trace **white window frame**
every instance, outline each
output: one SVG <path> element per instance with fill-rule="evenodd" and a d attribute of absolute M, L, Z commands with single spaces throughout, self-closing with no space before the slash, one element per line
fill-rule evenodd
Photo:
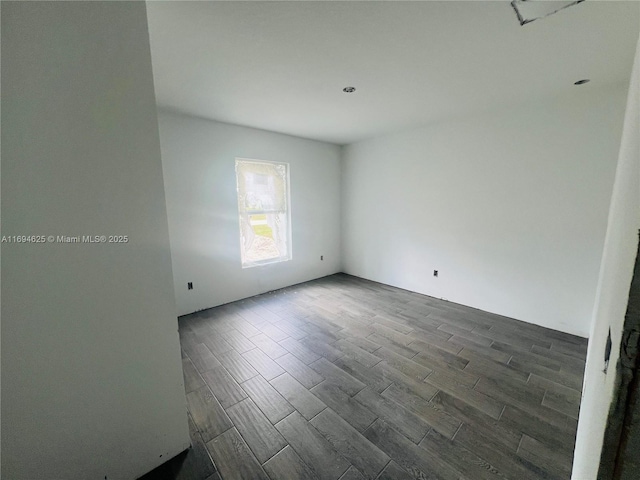
<path fill-rule="evenodd" d="M 235 159 L 236 200 L 238 207 L 239 236 L 241 264 L 243 269 L 250 268 L 284 262 L 288 261 L 292 259 L 292 239 L 291 210 L 290 167 L 290 163 L 237 157 Z M 286 254 L 281 256 L 257 261 L 249 261 L 245 259 L 245 250 L 243 234 L 243 215 L 249 214 L 240 210 L 239 183 L 238 166 L 239 162 L 248 163 L 278 165 L 284 166 L 286 171 L 285 192 L 286 221 L 287 225 L 285 236 L 286 240 Z M 266 214 L 270 213 L 281 212 L 281 210 L 263 210 L 261 211 L 251 211 L 251 214 Z"/>

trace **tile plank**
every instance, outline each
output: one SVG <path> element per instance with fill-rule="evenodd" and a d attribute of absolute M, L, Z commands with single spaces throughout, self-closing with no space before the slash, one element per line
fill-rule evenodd
<path fill-rule="evenodd" d="M 431 374 L 433 370 L 410 360 L 392 351 L 385 347 L 383 347 L 376 351 L 376 356 L 377 356 L 385 360 L 385 363 L 417 381 L 422 381 Z"/>
<path fill-rule="evenodd" d="M 407 471 L 401 468 L 397 463 L 392 460 L 389 463 L 383 471 L 379 476 L 377 480 L 412 480 L 416 477 L 410 475 Z"/>
<path fill-rule="evenodd" d="M 248 398 L 227 409 L 227 413 L 233 422 L 235 426 L 258 460 L 261 464 L 265 462 L 287 445 L 287 443 L 251 399 Z"/>
<path fill-rule="evenodd" d="M 457 442 L 446 438 L 436 432 L 430 431 L 419 445 L 423 448 L 447 464 L 452 466 L 466 477 L 471 479 L 486 480 L 494 480 L 500 477 L 500 472 L 491 464 Z"/>
<path fill-rule="evenodd" d="M 185 393 L 189 393 L 203 386 L 204 382 L 202 378 L 189 358 L 182 358 L 183 374 L 184 379 Z"/>
<path fill-rule="evenodd" d="M 415 413 L 429 424 L 434 429 L 448 438 L 452 439 L 461 424 L 461 421 L 452 416 L 437 409 L 432 403 L 413 393 L 412 389 L 393 384 L 381 394 L 382 396 L 391 400 Z"/>
<path fill-rule="evenodd" d="M 381 361 L 381 359 L 356 345 L 346 340 L 340 340 L 334 343 L 334 347 L 339 350 L 345 355 L 354 359 L 366 367 L 372 367 Z"/>
<path fill-rule="evenodd" d="M 204 386 L 199 389 L 189 393 L 186 397 L 188 410 L 204 441 L 206 442 L 226 431 L 233 427 L 231 421 L 213 394 L 207 386 Z"/>
<path fill-rule="evenodd" d="M 210 453 L 224 480 L 269 480 L 269 478 L 253 455 L 245 442 L 235 429 L 229 429 L 229 430 L 210 441 L 206 444 L 207 448 Z"/>
<path fill-rule="evenodd" d="M 279 479 L 293 479 L 318 480 L 318 476 L 314 472 L 299 456 L 288 444 L 285 448 L 265 463 L 263 466 L 266 471 L 272 480 Z"/>
<path fill-rule="evenodd" d="M 495 419 L 463 401 L 443 391 L 439 391 L 431 401 L 434 407 L 481 431 L 483 435 L 503 445 L 506 450 L 516 451 L 520 442 L 522 434 L 519 428 L 514 428 Z"/>
<path fill-rule="evenodd" d="M 287 354 L 275 360 L 284 369 L 299 382 L 307 388 L 311 388 L 324 380 L 324 377 L 319 374 L 314 370 L 310 368 L 296 357 L 288 352 Z"/>
<path fill-rule="evenodd" d="M 284 373 L 284 370 L 268 356 L 258 348 L 242 353 L 242 357 L 249 362 L 254 369 L 267 380 L 270 380 Z"/>
<path fill-rule="evenodd" d="M 220 365 L 220 363 L 217 358 L 213 355 L 206 345 L 201 343 L 185 350 L 187 354 L 198 371 L 198 372 L 203 373 Z"/>
<path fill-rule="evenodd" d="M 311 393 L 317 397 L 358 431 L 363 432 L 378 417 L 361 404 L 348 395 L 328 379 L 311 389 Z"/>
<path fill-rule="evenodd" d="M 262 332 L 274 341 L 278 342 L 285 339 L 289 337 L 289 335 L 275 325 L 270 323 L 266 323 L 259 327 Z"/>
<path fill-rule="evenodd" d="M 365 431 L 364 436 L 375 444 L 399 465 L 411 474 L 411 478 L 421 479 L 446 480 L 459 480 L 461 473 L 436 456 L 414 444 L 379 418 L 370 428 Z"/>
<path fill-rule="evenodd" d="M 313 417 L 326 408 L 325 404 L 291 376 L 287 373 L 283 373 L 282 375 L 270 381 L 271 384 L 296 410 L 308 420 L 312 419 Z"/>
<path fill-rule="evenodd" d="M 365 479 L 375 479 L 390 460 L 388 456 L 342 418 L 330 409 L 326 409 L 312 420 L 310 422 L 329 442 L 339 453 L 361 472 Z"/>
<path fill-rule="evenodd" d="M 205 344 L 214 355 L 218 355 L 230 351 L 233 347 L 228 343 L 218 334 L 214 333 L 215 334 L 207 335 L 202 337 L 202 343 Z"/>
<path fill-rule="evenodd" d="M 203 378 L 220 403 L 225 409 L 244 399 L 248 397 L 247 396 L 244 391 L 227 371 L 224 367 L 220 366 L 213 369 L 203 374 Z"/>
<path fill-rule="evenodd" d="M 426 382 L 450 394 L 459 398 L 470 405 L 482 411 L 486 414 L 495 419 L 499 419 L 504 406 L 504 404 L 489 397 L 477 391 L 459 383 L 454 379 L 440 372 L 433 372 L 426 380 Z"/>
<path fill-rule="evenodd" d="M 350 465 L 317 430 L 298 413 L 294 412 L 279 422 L 275 426 L 299 456 L 311 469 L 320 480 L 337 480 L 346 472 Z"/>
<path fill-rule="evenodd" d="M 327 380 L 336 385 L 348 395 L 353 396 L 365 387 L 366 385 L 337 366 L 324 358 L 321 358 L 309 366 Z"/>
<path fill-rule="evenodd" d="M 263 333 L 262 333 L 251 338 L 252 343 L 255 345 L 272 359 L 276 360 L 284 355 L 285 355 L 289 352 L 276 342 Z"/>
<path fill-rule="evenodd" d="M 393 381 L 394 384 L 400 388 L 406 389 L 413 394 L 422 398 L 428 401 L 439 391 L 439 389 L 430 384 L 423 382 L 417 380 L 388 365 L 386 361 L 384 361 L 374 367 L 372 370 L 381 372 L 384 377 Z"/>
<path fill-rule="evenodd" d="M 282 320 L 274 323 L 274 325 L 289 336 L 297 340 L 299 340 L 307 336 L 308 334 L 294 325 L 292 322 L 286 320 Z"/>
<path fill-rule="evenodd" d="M 239 384 L 259 374 L 236 350 L 232 350 L 219 356 L 220 363 L 221 363 Z"/>
<path fill-rule="evenodd" d="M 559 422 L 555 424 L 548 422 L 536 415 L 510 405 L 507 405 L 500 420 L 501 424 L 517 429 L 551 448 L 566 452 L 567 454 L 571 454 L 575 445 L 575 432 Z"/>
<path fill-rule="evenodd" d="M 525 434 L 523 437 L 518 453 L 521 456 L 526 459 L 535 459 L 537 463 L 541 465 L 545 470 L 561 478 L 569 478 L 571 474 L 571 459 L 557 450 L 549 447 Z"/>
<path fill-rule="evenodd" d="M 549 478 L 545 471 L 513 452 L 504 450 L 500 444 L 483 435 L 467 424 L 464 423 L 456 435 L 455 440 L 484 459 L 489 462 L 503 474 L 506 478 L 510 478 L 526 480 L 537 480 Z"/>
<path fill-rule="evenodd" d="M 222 334 L 224 340 L 228 343 L 239 353 L 243 353 L 247 351 L 251 350 L 255 348 L 255 346 L 250 340 L 237 330 L 233 329 Z"/>
<path fill-rule="evenodd" d="M 556 387 L 556 388 L 547 390 L 543 400 L 542 405 L 565 414 L 577 421 L 580 407 L 581 394 L 568 388 L 563 389 Z"/>
<path fill-rule="evenodd" d="M 308 365 L 316 361 L 322 357 L 314 352 L 310 350 L 299 341 L 292 338 L 288 338 L 278 343 L 283 347 L 289 352 L 299 359 L 299 360 Z"/>
<path fill-rule="evenodd" d="M 364 476 L 359 470 L 352 466 L 340 477 L 340 479 L 338 480 L 365 480 L 367 477 Z"/>
<path fill-rule="evenodd" d="M 275 424 L 295 410 L 265 379 L 260 376 L 256 376 L 241 384 L 242 387 L 249 396 L 258 406 L 270 421 Z"/>
<path fill-rule="evenodd" d="M 380 393 L 386 389 L 394 381 L 389 374 L 388 376 L 382 368 L 368 368 L 358 362 L 354 359 L 345 356 L 333 363 L 333 364 L 350 376 L 358 380 L 364 384 L 370 387 L 375 391 Z"/>
<path fill-rule="evenodd" d="M 345 353 L 326 342 L 320 339 L 318 335 L 307 337 L 299 341 L 299 342 L 309 350 L 325 358 L 330 361 L 333 361 L 342 357 Z"/>
<path fill-rule="evenodd" d="M 381 419 L 395 428 L 415 444 L 419 443 L 426 434 L 432 428 L 426 422 L 419 417 L 398 404 L 366 388 L 357 394 L 354 398 Z"/>

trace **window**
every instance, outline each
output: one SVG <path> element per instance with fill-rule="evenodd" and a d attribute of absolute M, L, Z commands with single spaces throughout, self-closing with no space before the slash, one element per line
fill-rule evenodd
<path fill-rule="evenodd" d="M 288 164 L 244 159 L 236 159 L 236 171 L 241 249 L 242 268 L 290 260 L 291 258 L 289 189 L 289 171 Z"/>

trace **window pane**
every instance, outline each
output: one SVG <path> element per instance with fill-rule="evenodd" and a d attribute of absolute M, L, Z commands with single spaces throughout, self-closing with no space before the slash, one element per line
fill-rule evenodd
<path fill-rule="evenodd" d="M 290 233 L 288 199 L 288 164 L 241 160 L 236 158 L 237 187 L 242 261 L 243 267 L 291 259 L 289 243 Z"/>

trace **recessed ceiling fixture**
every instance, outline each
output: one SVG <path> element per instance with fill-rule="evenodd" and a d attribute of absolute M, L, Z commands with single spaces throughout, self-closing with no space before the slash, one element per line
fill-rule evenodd
<path fill-rule="evenodd" d="M 352 93 L 356 91 L 356 88 L 351 86 L 350 86 L 343 88 L 343 92 L 348 93 Z"/>
<path fill-rule="evenodd" d="M 524 25 L 538 19 L 540 19 L 556 13 L 561 10 L 583 2 L 585 0 L 568 0 L 570 1 L 558 0 L 551 1 L 543 0 L 513 0 L 511 4 L 518 18 L 520 25 Z"/>
<path fill-rule="evenodd" d="M 582 79 L 575 82 L 574 81 L 574 85 L 582 85 L 587 83 L 590 82 L 590 79 Z"/>

